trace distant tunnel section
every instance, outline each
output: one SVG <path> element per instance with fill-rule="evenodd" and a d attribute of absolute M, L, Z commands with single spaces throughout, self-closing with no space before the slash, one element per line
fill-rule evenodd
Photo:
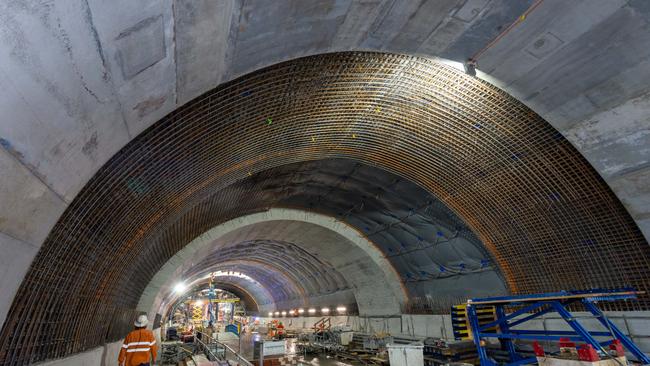
<path fill-rule="evenodd" d="M 162 311 L 177 282 L 185 283 L 211 275 L 226 283 L 236 281 L 241 286 L 253 288 L 261 312 L 311 307 L 344 306 L 352 312 L 367 315 L 398 315 L 408 298 L 398 273 L 376 245 L 352 227 L 332 217 L 303 210 L 279 208 L 273 208 L 264 211 L 239 217 L 212 228 L 195 239 L 168 261 L 150 282 L 138 304 L 138 308 L 149 313 Z M 377 283 L 385 284 L 378 288 Z"/>

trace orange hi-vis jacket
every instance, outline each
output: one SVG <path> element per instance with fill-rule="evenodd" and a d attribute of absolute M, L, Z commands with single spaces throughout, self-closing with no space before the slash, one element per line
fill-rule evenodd
<path fill-rule="evenodd" d="M 136 329 L 128 334 L 125 339 L 119 355 L 119 365 L 132 366 L 137 366 L 141 364 L 152 363 L 156 360 L 157 349 L 156 342 L 152 331 L 147 329 Z M 150 354 L 152 358 L 150 359 Z"/>

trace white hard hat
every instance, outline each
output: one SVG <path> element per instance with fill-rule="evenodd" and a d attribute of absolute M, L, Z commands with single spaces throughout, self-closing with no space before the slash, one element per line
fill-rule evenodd
<path fill-rule="evenodd" d="M 133 324 L 137 327 L 145 327 L 148 323 L 148 319 L 146 314 L 141 314 L 143 315 L 138 316 L 137 320 Z"/>

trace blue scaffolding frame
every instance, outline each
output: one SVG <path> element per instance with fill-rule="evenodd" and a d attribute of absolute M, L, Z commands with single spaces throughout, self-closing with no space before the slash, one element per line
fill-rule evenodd
<path fill-rule="evenodd" d="M 646 355 L 610 320 L 603 313 L 596 305 L 599 301 L 609 301 L 635 299 L 639 293 L 630 287 L 621 289 L 604 289 L 577 291 L 563 291 L 551 293 L 470 299 L 467 303 L 467 314 L 474 342 L 477 348 L 479 358 L 482 366 L 497 366 L 488 356 L 483 339 L 488 338 L 494 338 L 499 339 L 508 352 L 511 361 L 505 366 L 514 366 L 537 363 L 537 359 L 533 357 L 524 357 L 518 354 L 512 341 L 516 339 L 533 340 L 560 340 L 560 338 L 567 338 L 572 341 L 584 342 L 591 345 L 597 350 L 602 350 L 615 340 L 619 340 L 625 348 L 644 364 L 650 364 L 650 357 Z M 559 314 L 574 331 L 546 330 L 521 330 L 512 328 L 551 312 L 555 312 Z M 589 331 L 571 313 L 568 306 L 581 302 L 586 311 L 590 312 L 608 331 Z M 496 310 L 496 320 L 485 324 L 479 324 L 477 309 L 486 306 L 494 306 Z M 522 308 L 509 314 L 505 314 L 505 306 L 517 306 Z M 595 337 L 608 337 L 608 340 L 599 342 Z M 497 330 L 487 331 L 497 325 Z"/>

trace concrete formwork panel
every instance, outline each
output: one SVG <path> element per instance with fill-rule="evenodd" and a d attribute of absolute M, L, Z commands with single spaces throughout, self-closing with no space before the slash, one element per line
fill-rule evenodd
<path fill-rule="evenodd" d="M 634 172 L 640 167 L 644 167 L 650 164 L 650 117 L 647 112 L 650 108 L 650 94 L 645 94 L 607 111 L 596 114 L 584 121 L 573 126 L 565 132 L 565 136 L 578 148 L 582 151 L 585 156 L 606 180 Z"/>
<path fill-rule="evenodd" d="M 150 0 L 137 2 L 125 0 L 107 2 L 99 0 L 89 0 L 89 4 L 97 39 L 101 46 L 107 68 L 113 77 L 116 91 L 122 106 L 122 112 L 127 122 L 131 136 L 135 136 L 156 121 L 174 109 L 176 105 L 176 69 L 174 53 L 174 14 L 172 10 L 173 4 L 172 0 L 160 1 Z"/>
<path fill-rule="evenodd" d="M 176 63 L 178 104 L 183 104 L 209 89 L 219 84 L 230 67 L 230 58 L 234 50 L 233 46 L 239 18 L 239 13 L 241 6 L 240 1 L 234 0 L 220 1 L 204 0 L 200 1 L 182 0 L 174 3 L 176 46 Z"/>
<path fill-rule="evenodd" d="M 559 0 L 545 1 L 528 16 L 522 26 L 516 27 L 504 37 L 502 42 L 498 42 L 480 57 L 479 68 L 504 85 L 509 85 L 526 74 L 553 54 L 561 49 L 581 35 L 591 30 L 595 24 L 599 23 L 606 19 L 626 3 L 622 0 L 604 0 L 590 1 L 586 0 L 566 2 Z M 563 6 L 563 12 L 557 13 L 557 6 Z"/>
<path fill-rule="evenodd" d="M 66 203 L 47 186 L 30 172 L 15 156 L 7 152 L 6 148 L 0 148 L 0 231 L 10 236 L 39 247 L 60 215 L 66 207 Z"/>
<path fill-rule="evenodd" d="M 469 0 L 464 3 L 459 5 L 450 12 L 437 27 L 433 30 L 419 47 L 417 53 L 425 55 L 441 55 L 458 39 L 476 23 L 482 20 L 491 8 L 491 2 L 486 0 Z"/>
<path fill-rule="evenodd" d="M 7 313 L 8 312 L 12 301 L 33 258 L 38 251 L 38 247 L 32 244 L 26 243 L 6 235 L 0 232 L 0 295 L 0 324 L 3 324 Z"/>
<path fill-rule="evenodd" d="M 83 366 L 114 365 L 118 364 L 118 360 L 119 354 L 123 341 L 109 343 L 101 347 L 94 348 L 94 349 L 71 356 L 60 359 L 39 363 L 40 366 Z M 159 344 L 159 333 L 155 332 L 154 333 Z"/>
<path fill-rule="evenodd" d="M 349 6 L 344 20 L 338 27 L 337 32 L 332 41 L 332 48 L 340 51 L 355 49 L 360 45 L 364 37 L 366 37 L 370 31 L 374 21 L 387 3 L 390 3 L 394 0 L 352 0 Z"/>
<path fill-rule="evenodd" d="M 49 6 L 21 5 L 17 2 L 10 2 L 0 6 L 0 38 L 2 42 L 0 49 L 0 109 L 4 113 L 0 123 L 0 135 L 2 145 L 67 201 L 71 201 L 96 170 L 129 140 L 118 103 L 113 91 L 111 79 L 103 65 L 101 50 L 93 36 L 93 28 L 84 1 L 53 2 Z"/>
<path fill-rule="evenodd" d="M 535 67 L 513 82 L 509 88 L 516 90 L 525 91 L 520 99 L 542 115 L 576 96 L 577 91 L 586 91 L 617 75 L 621 70 L 633 67 L 649 55 L 650 51 L 640 53 L 636 50 L 646 50 L 650 45 L 650 36 L 645 32 L 639 32 L 635 30 L 645 25 L 645 17 L 629 8 L 619 8 L 610 16 L 595 25 L 591 29 L 551 54 Z M 608 44 L 607 52 L 603 52 L 603 44 Z"/>
<path fill-rule="evenodd" d="M 244 1 L 241 10 L 238 30 L 233 58 L 231 75 L 234 77 L 242 75 L 254 69 L 258 69 L 287 59 L 287 55 L 304 56 L 316 53 L 327 52 L 330 48 L 332 40 L 337 33 L 338 27 L 344 21 L 347 10 L 350 5 L 351 0 L 327 0 L 309 1 L 292 0 L 283 2 L 272 1 L 268 2 L 250 1 Z"/>

